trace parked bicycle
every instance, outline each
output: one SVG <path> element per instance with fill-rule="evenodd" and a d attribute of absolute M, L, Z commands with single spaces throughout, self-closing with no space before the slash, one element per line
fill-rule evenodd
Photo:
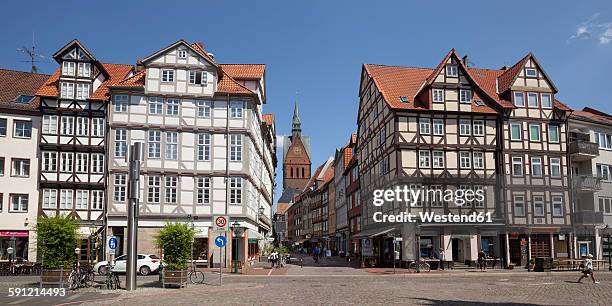
<path fill-rule="evenodd" d="M 409 265 L 408 267 L 410 272 L 414 272 L 418 271 L 425 272 L 430 272 L 431 268 L 429 264 L 425 261 L 425 259 L 421 257 L 418 263 L 416 261 L 412 261 Z"/>
<path fill-rule="evenodd" d="M 81 288 L 85 288 L 93 286 L 94 282 L 95 275 L 91 266 L 84 266 L 77 269 L 76 263 L 72 269 L 69 275 L 68 279 L 68 283 L 69 289 L 74 290 Z"/>
<path fill-rule="evenodd" d="M 188 273 L 188 277 L 191 283 L 194 284 L 200 284 L 204 283 L 205 277 L 204 273 L 201 271 L 196 269 L 196 265 L 194 261 L 192 261 L 191 265 L 190 270 Z"/>
<path fill-rule="evenodd" d="M 119 289 L 121 288 L 120 281 L 118 275 L 113 269 L 114 267 L 109 263 L 106 270 L 107 271 L 106 276 L 106 286 L 108 290 L 114 290 Z"/>

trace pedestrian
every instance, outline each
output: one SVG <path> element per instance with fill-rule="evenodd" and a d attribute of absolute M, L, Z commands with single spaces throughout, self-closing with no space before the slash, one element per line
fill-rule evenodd
<path fill-rule="evenodd" d="M 315 246 L 313 249 L 313 258 L 316 264 L 317 263 L 318 263 L 319 256 L 320 250 L 318 246 Z"/>
<path fill-rule="evenodd" d="M 274 251 L 270 254 L 269 258 L 271 262 L 271 268 L 273 268 L 275 267 L 277 262 L 278 256 L 276 251 Z"/>
<path fill-rule="evenodd" d="M 445 253 L 443 249 L 444 248 L 440 248 L 439 255 L 439 269 L 444 270 L 444 265 Z"/>
<path fill-rule="evenodd" d="M 478 254 L 478 264 L 481 270 L 481 272 L 484 271 L 486 271 L 486 254 L 483 252 L 485 251 L 481 249 L 479 253 Z"/>
<path fill-rule="evenodd" d="M 588 254 L 584 260 L 582 265 L 583 265 L 582 276 L 578 279 L 578 283 L 582 283 L 582 279 L 585 278 L 590 275 L 591 278 L 594 284 L 599 284 L 600 282 L 595 280 L 594 275 L 592 257 L 593 259 L 593 254 Z"/>

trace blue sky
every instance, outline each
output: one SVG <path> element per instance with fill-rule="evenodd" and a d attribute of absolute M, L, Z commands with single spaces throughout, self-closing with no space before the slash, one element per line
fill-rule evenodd
<path fill-rule="evenodd" d="M 12 1 L 3 3 L 0 21 L 0 67 L 22 70 L 30 69 L 15 48 L 31 45 L 33 32 L 39 52 L 49 56 L 71 39 L 78 38 L 103 62 L 131 63 L 181 38 L 191 41 L 202 41 L 221 63 L 267 63 L 268 104 L 265 111 L 275 113 L 278 134 L 290 134 L 291 113 L 296 94 L 300 104 L 304 133 L 312 137 L 313 168 L 334 153 L 334 149 L 346 143 L 351 132 L 356 129 L 357 93 L 361 64 L 366 63 L 428 67 L 435 67 L 450 48 L 456 48 L 460 55 L 468 54 L 476 67 L 495 68 L 514 63 L 530 51 L 534 53 L 559 88 L 558 98 L 577 110 L 589 105 L 612 114 L 612 100 L 609 95 L 612 64 L 612 3 L 608 1 L 516 1 L 512 2 L 482 1 L 439 1 L 434 4 L 423 1 L 412 3 L 408 1 L 192 1 L 149 1 L 138 3 L 134 1 Z M 50 73 L 58 66 L 50 60 L 40 64 L 43 72 Z"/>

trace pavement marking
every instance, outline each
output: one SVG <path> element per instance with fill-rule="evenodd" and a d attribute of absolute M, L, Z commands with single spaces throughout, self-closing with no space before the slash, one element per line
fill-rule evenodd
<path fill-rule="evenodd" d="M 272 274 L 273 270 L 274 269 L 270 269 L 270 270 L 267 275 L 268 276 L 270 276 Z"/>

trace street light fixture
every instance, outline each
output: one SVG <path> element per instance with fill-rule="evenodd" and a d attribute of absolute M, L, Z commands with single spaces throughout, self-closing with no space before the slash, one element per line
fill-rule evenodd
<path fill-rule="evenodd" d="M 76 255 L 76 262 L 77 272 L 79 271 L 80 265 L 80 257 L 81 249 L 77 247 L 77 248 L 74 249 L 74 251 Z"/>
<path fill-rule="evenodd" d="M 416 235 L 417 253 L 417 273 L 420 273 L 421 261 L 420 239 L 421 231 L 421 227 L 420 225 L 416 225 L 416 232 L 415 230 Z"/>
<path fill-rule="evenodd" d="M 233 231 L 236 238 L 235 263 L 234 273 L 238 274 L 238 252 L 239 254 L 238 247 L 239 237 L 241 237 L 243 233 L 244 229 L 238 221 L 236 221 L 230 225 L 232 225 L 232 227 Z"/>

